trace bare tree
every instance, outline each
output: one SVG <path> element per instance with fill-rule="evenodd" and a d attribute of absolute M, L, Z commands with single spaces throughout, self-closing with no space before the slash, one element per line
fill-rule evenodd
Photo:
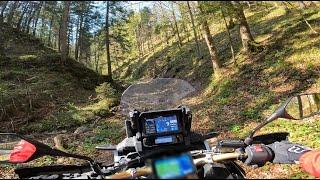
<path fill-rule="evenodd" d="M 15 1 L 12 5 L 9 11 L 8 17 L 7 18 L 7 22 L 8 24 L 12 24 L 13 17 L 16 10 L 20 5 L 20 2 L 19 1 Z"/>
<path fill-rule="evenodd" d="M 107 1 L 106 14 L 106 19 L 105 17 L 106 23 L 106 28 L 105 26 L 106 32 L 106 47 L 107 63 L 107 73 L 109 80 L 112 80 L 112 74 L 111 63 L 110 52 L 110 48 L 109 31 L 109 10 L 110 6 L 109 1 Z"/>
<path fill-rule="evenodd" d="M 179 48 L 183 47 L 182 46 L 182 41 L 180 35 L 178 26 L 177 22 L 174 8 L 173 3 L 174 2 L 170 2 L 173 4 L 171 4 L 172 6 L 172 14 L 175 26 L 176 32 L 178 38 Z"/>
<path fill-rule="evenodd" d="M 4 19 L 4 13 L 6 9 L 9 2 L 10 1 L 5 1 L 1 2 L 3 3 L 1 7 L 2 7 L 0 17 L 0 23 L 2 23 Z"/>
<path fill-rule="evenodd" d="M 29 3 L 30 2 L 26 1 L 24 6 L 23 9 L 23 10 L 18 21 L 16 25 L 17 28 L 20 29 L 23 18 L 28 9 L 29 5 Z"/>
<path fill-rule="evenodd" d="M 301 9 L 306 9 L 307 8 L 306 4 L 302 1 L 298 1 L 299 5 Z"/>
<path fill-rule="evenodd" d="M 54 19 L 54 15 L 53 12 L 50 19 L 49 28 L 48 43 L 49 44 L 51 45 L 52 32 Z"/>
<path fill-rule="evenodd" d="M 201 23 L 202 28 L 207 45 L 207 46 L 209 50 L 210 55 L 213 67 L 214 72 L 218 71 L 221 67 L 221 63 L 216 52 L 216 49 L 215 44 L 212 38 L 208 24 L 206 18 L 202 18 Z M 198 0 L 198 7 L 200 11 L 200 15 L 203 17 L 204 14 L 201 5 L 201 4 Z"/>
<path fill-rule="evenodd" d="M 315 34 L 319 34 L 319 32 L 314 29 L 313 28 L 310 23 L 309 23 L 305 17 L 305 16 L 302 10 L 301 9 L 298 11 L 304 21 L 308 26 L 313 33 Z M 294 8 L 294 6 L 289 2 L 287 2 L 290 6 Z"/>
<path fill-rule="evenodd" d="M 240 24 L 239 26 L 240 30 L 240 34 L 242 42 L 243 47 L 245 51 L 250 51 L 249 45 L 254 42 L 253 36 L 252 35 L 250 31 L 250 29 L 243 11 L 242 5 L 238 2 L 236 1 L 231 1 L 232 4 L 235 10 L 237 20 L 238 20 Z"/>
<path fill-rule="evenodd" d="M 189 1 L 187 1 L 188 11 L 191 19 L 192 27 L 193 31 L 196 44 L 197 52 L 199 58 L 201 58 L 202 55 L 201 54 L 200 48 L 199 41 L 195 25 L 194 20 L 193 13 L 192 13 Z"/>
<path fill-rule="evenodd" d="M 36 17 L 34 21 L 33 30 L 33 34 L 35 37 L 36 33 L 38 22 L 40 15 L 41 10 L 44 3 L 45 2 L 40 2 L 40 7 L 38 8 Z M 52 16 L 53 18 L 53 15 Z"/>
<path fill-rule="evenodd" d="M 289 8 L 285 2 L 286 1 L 281 1 L 282 8 L 283 6 L 285 9 L 286 14 L 290 13 L 290 9 Z"/>
<path fill-rule="evenodd" d="M 232 59 L 234 64 L 237 65 L 236 59 L 235 58 L 234 49 L 230 33 L 227 22 L 225 17 L 225 13 L 222 6 L 221 5 L 220 3 L 220 8 L 222 15 L 225 25 L 227 33 L 230 46 L 231 53 L 232 55 Z"/>
<path fill-rule="evenodd" d="M 40 7 L 40 1 L 39 4 L 33 6 L 32 10 L 29 17 L 28 17 L 26 25 L 26 32 L 29 33 L 30 27 L 30 25 L 32 21 L 32 18 L 33 20 L 37 11 Z"/>
<path fill-rule="evenodd" d="M 79 36 L 80 22 L 80 17 L 79 15 L 77 19 L 76 30 L 76 35 L 75 39 L 76 37 L 75 48 L 75 59 L 78 60 L 78 56 L 79 52 L 78 54 L 79 50 L 78 46 L 79 42 Z"/>
<path fill-rule="evenodd" d="M 63 65 L 66 61 L 68 51 L 67 53 L 67 51 L 68 41 L 67 37 L 68 31 L 68 21 L 70 5 L 70 1 L 64 1 L 64 6 L 62 18 L 61 31 L 60 35 L 61 41 L 60 39 L 61 47 L 61 61 Z"/>

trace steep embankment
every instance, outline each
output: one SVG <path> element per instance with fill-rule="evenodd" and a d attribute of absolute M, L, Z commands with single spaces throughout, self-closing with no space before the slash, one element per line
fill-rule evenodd
<path fill-rule="evenodd" d="M 118 67 L 119 77 L 135 81 L 142 78 L 165 77 L 172 77 L 185 79 L 195 85 L 198 91 L 196 96 L 188 99 L 186 103 L 190 105 L 193 112 L 193 123 L 192 128 L 197 131 L 208 131 L 213 130 L 223 132 L 218 138 L 231 138 L 244 137 L 255 126 L 269 115 L 288 97 L 298 93 L 311 92 L 320 92 L 320 36 L 313 33 L 302 19 L 298 11 L 293 11 L 287 15 L 282 8 L 252 9 L 246 12 L 246 16 L 255 40 L 265 47 L 262 52 L 254 53 L 249 55 L 241 52 L 241 41 L 238 34 L 237 26 L 230 30 L 237 58 L 238 67 L 233 66 L 226 36 L 226 32 L 219 19 L 212 19 L 212 26 L 211 31 L 218 50 L 218 54 L 224 64 L 220 77 L 212 77 L 212 70 L 209 55 L 203 38 L 201 44 L 201 49 L 204 55 L 203 59 L 196 58 L 195 43 L 185 40 L 181 51 L 174 42 L 164 49 L 158 48 L 156 52 L 148 54 L 144 58 L 126 62 Z M 291 133 L 290 140 L 315 148 L 320 148 L 320 124 L 319 117 L 308 121 L 296 122 L 285 120 L 275 121 L 263 129 L 260 133 L 279 131 L 287 131 Z M 247 168 L 248 176 L 254 178 L 266 178 L 311 177 L 300 171 L 298 166 L 286 165 L 273 165 L 255 170 Z M 320 14 L 318 10 L 304 10 L 305 17 L 316 30 L 320 32 Z"/>
<path fill-rule="evenodd" d="M 7 132 L 22 132 L 26 133 L 63 130 L 73 130 L 85 123 L 96 119 L 101 110 L 105 110 L 104 114 L 109 114 L 109 102 L 101 102 L 96 98 L 95 88 L 104 81 L 105 77 L 101 76 L 77 62 L 69 58 L 65 66 L 60 66 L 60 55 L 54 50 L 44 45 L 41 40 L 27 34 L 20 32 L 16 29 L 5 24 L 1 26 L 0 35 L 2 38 L 2 47 L 4 54 L 1 55 L 0 60 L 0 121 L 2 125 L 0 131 Z M 86 108 L 85 110 L 75 108 L 76 105 Z M 93 105 L 99 101 L 99 107 Z M 91 109 L 86 106 L 92 106 Z"/>

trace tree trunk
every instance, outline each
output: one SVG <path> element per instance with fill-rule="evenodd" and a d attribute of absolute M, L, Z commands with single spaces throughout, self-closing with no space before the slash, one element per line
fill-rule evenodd
<path fill-rule="evenodd" d="M 205 18 L 203 18 L 201 22 L 202 29 L 204 34 L 207 45 L 207 46 L 209 50 L 210 55 L 213 67 L 213 71 L 215 72 L 221 68 L 221 63 L 217 55 L 215 45 L 211 35 L 209 27 L 207 22 Z M 198 0 L 198 7 L 200 11 L 200 14 L 203 15 L 203 11 L 200 3 Z"/>
<path fill-rule="evenodd" d="M 24 16 L 27 11 L 29 6 L 29 2 L 26 2 L 26 3 L 21 14 L 19 19 L 16 25 L 17 29 L 19 29 L 20 31 L 21 24 Z"/>
<path fill-rule="evenodd" d="M 50 21 L 49 27 L 50 26 L 48 38 L 48 43 L 51 47 L 51 38 L 53 26 L 54 14 L 52 14 Z"/>
<path fill-rule="evenodd" d="M 136 28 L 134 29 L 135 33 L 135 39 L 137 47 L 138 53 L 139 59 L 141 54 L 140 50 L 140 46 L 138 36 L 138 30 L 137 29 L 139 28 Z"/>
<path fill-rule="evenodd" d="M 230 44 L 230 48 L 232 56 L 233 63 L 236 65 L 237 65 L 236 58 L 235 60 L 234 48 L 231 37 L 230 32 L 228 28 L 228 26 L 225 16 L 225 12 L 224 12 L 222 7 L 220 4 L 220 8 L 222 15 L 225 25 L 228 37 L 229 42 Z"/>
<path fill-rule="evenodd" d="M 240 34 L 242 42 L 243 47 L 246 52 L 250 51 L 249 44 L 250 46 L 250 43 L 254 42 L 253 36 L 252 35 L 250 31 L 250 29 L 243 11 L 243 9 L 240 3 L 236 1 L 232 1 L 232 3 L 234 7 L 236 12 L 236 16 L 238 20 L 240 23 L 239 27 L 240 29 Z"/>
<path fill-rule="evenodd" d="M 184 21 L 181 22 L 183 22 L 182 26 L 183 25 L 184 32 L 188 43 L 189 41 L 190 43 L 190 35 L 189 30 L 187 26 Z"/>
<path fill-rule="evenodd" d="M 40 2 L 40 6 L 37 12 L 36 18 L 34 23 L 33 34 L 35 37 L 36 33 L 38 22 L 40 15 L 41 10 L 43 5 L 43 2 Z"/>
<path fill-rule="evenodd" d="M 187 1 L 188 11 L 191 19 L 192 27 L 194 35 L 196 46 L 197 50 L 198 58 L 201 58 L 202 55 L 201 54 L 199 42 L 198 36 L 196 30 L 196 28 L 194 22 L 193 14 L 191 10 L 191 8 L 189 2 L 190 1 Z"/>
<path fill-rule="evenodd" d="M 0 24 L 0 57 L 3 56 L 5 56 L 4 41 L 5 41 L 4 37 L 5 38 L 2 34 L 3 30 L 4 32 L 4 27 L 2 26 L 3 20 L 1 17 Z M 2 10 L 5 8 L 4 5 Z M 7 1 L 6 3 L 8 3 Z M 1 116 L 0 118 L 1 120 Z M 6 4 L 5 5 L 6 7 Z"/>
<path fill-rule="evenodd" d="M 169 37 L 167 29 L 166 28 L 165 33 L 166 44 L 169 45 Z"/>
<path fill-rule="evenodd" d="M 154 52 L 154 48 L 152 36 L 152 32 L 149 32 L 149 41 L 151 46 L 152 52 Z M 152 31 L 151 29 L 150 31 Z"/>
<path fill-rule="evenodd" d="M 313 28 L 310 23 L 309 23 L 305 17 L 304 12 L 303 14 L 303 10 L 298 10 L 298 11 L 302 18 L 308 26 L 313 33 L 315 34 L 319 34 L 319 32 L 314 29 Z M 292 8 L 293 6 L 289 1 L 288 3 Z"/>
<path fill-rule="evenodd" d="M 79 33 L 78 43 L 77 50 L 78 48 L 77 53 L 77 59 L 79 59 L 79 62 L 82 58 L 82 50 L 83 46 L 82 48 L 83 42 L 82 44 L 83 38 L 83 14 L 81 14 L 80 17 Z"/>
<path fill-rule="evenodd" d="M 200 40 L 204 39 L 203 38 L 203 33 L 201 31 L 201 25 L 199 25 L 198 28 Z"/>
<path fill-rule="evenodd" d="M 61 52 L 61 24 L 58 31 L 58 52 Z"/>
<path fill-rule="evenodd" d="M 78 60 L 78 50 L 79 38 L 78 40 L 79 36 L 79 32 L 80 26 L 79 28 L 80 24 L 79 26 L 80 20 L 80 16 L 78 16 L 77 23 L 76 31 L 76 35 L 75 39 L 76 37 L 75 48 L 75 59 Z"/>
<path fill-rule="evenodd" d="M 2 36 L 0 36 L 0 57 L 3 56 L 5 56 L 4 41 L 4 37 Z M 3 27 L 1 26 L 0 26 L 0 30 L 1 32 Z"/>
<path fill-rule="evenodd" d="M 2 23 L 4 19 L 4 12 L 9 2 L 10 1 L 4 1 L 3 5 L 2 6 L 0 17 L 0 23 Z"/>
<path fill-rule="evenodd" d="M 172 4 L 172 13 L 175 26 L 178 39 L 179 46 L 180 50 L 182 46 L 182 43 L 180 35 L 178 26 L 175 14 L 173 6 L 173 1 Z"/>
<path fill-rule="evenodd" d="M 298 1 L 299 5 L 301 9 L 306 9 L 307 8 L 306 5 L 303 1 Z"/>
<path fill-rule="evenodd" d="M 99 41 L 96 40 L 96 35 L 94 35 L 93 39 L 94 45 L 93 46 L 94 50 L 93 48 L 94 54 L 94 58 L 95 66 L 95 70 L 98 74 L 98 67 L 97 54 L 97 50 L 98 48 L 96 47 L 99 47 Z"/>
<path fill-rule="evenodd" d="M 286 1 L 281 1 L 281 5 L 285 8 L 286 15 L 287 14 L 291 12 L 289 8 L 285 2 Z"/>
<path fill-rule="evenodd" d="M 72 27 L 72 23 L 69 23 L 68 31 L 67 38 L 67 42 L 68 40 L 67 45 L 67 54 L 69 57 L 70 53 L 70 49 L 71 51 L 70 44 L 71 39 Z M 71 18 L 69 15 L 69 22 Z"/>
<path fill-rule="evenodd" d="M 151 46 L 150 48 L 151 44 L 150 46 L 150 40 L 148 40 L 147 42 L 147 46 L 149 53 L 151 50 Z"/>
<path fill-rule="evenodd" d="M 30 23 L 31 25 L 32 20 L 35 16 L 35 14 L 37 10 L 38 7 L 39 8 L 40 7 L 39 4 L 37 8 L 34 8 L 33 9 L 31 12 L 31 14 L 27 22 L 27 27 L 26 25 L 27 30 L 26 28 L 26 33 L 29 33 L 30 27 Z"/>
<path fill-rule="evenodd" d="M 8 15 L 7 22 L 8 24 L 12 24 L 13 17 L 16 9 L 17 9 L 19 5 L 19 1 L 15 1 L 12 6 L 10 10 Z"/>
<path fill-rule="evenodd" d="M 109 5 L 109 1 L 107 1 L 106 14 L 106 42 L 107 64 L 107 71 L 108 79 L 111 80 L 112 80 L 112 71 L 111 66 L 110 49 L 109 32 L 109 7 L 110 9 Z"/>
<path fill-rule="evenodd" d="M 54 37 L 54 49 L 59 49 L 56 47 L 60 46 L 58 44 L 58 40 L 57 36 L 58 38 L 58 34 L 59 33 L 55 32 Z"/>
<path fill-rule="evenodd" d="M 185 38 L 184 36 L 183 40 L 187 39 L 189 35 L 187 34 L 189 33 L 186 26 L 185 22 L 186 21 L 182 18 L 181 20 L 182 30 L 183 34 L 184 32 Z M 182 17 L 185 15 L 183 14 L 181 14 Z"/>
<path fill-rule="evenodd" d="M 64 1 L 64 6 L 62 18 L 61 28 L 61 32 L 60 36 L 61 40 L 60 39 L 61 47 L 61 64 L 65 64 L 67 57 L 67 42 L 68 24 L 69 11 L 70 5 L 70 1 Z"/>

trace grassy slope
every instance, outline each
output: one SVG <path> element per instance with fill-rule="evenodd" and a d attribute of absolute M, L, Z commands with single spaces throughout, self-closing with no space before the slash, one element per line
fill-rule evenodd
<path fill-rule="evenodd" d="M 38 39 L 26 34 L 20 32 L 4 24 L 1 28 L 0 34 L 4 40 L 5 56 L 0 57 L 0 121 L 5 125 L 0 127 L 0 131 L 22 132 L 26 134 L 37 132 L 48 132 L 65 130 L 72 131 L 84 124 L 92 121 L 100 117 L 110 116 L 110 108 L 116 101 L 111 98 L 99 97 L 103 91 L 109 89 L 101 84 L 98 94 L 95 91 L 96 86 L 100 84 L 105 78 L 86 68 L 81 64 L 69 58 L 67 63 L 63 68 L 60 64 L 60 54 L 46 46 Z"/>
<path fill-rule="evenodd" d="M 119 118 L 108 118 L 113 115 L 111 108 L 118 104 L 118 93 L 114 88 L 122 90 L 115 82 L 111 86 L 107 83 L 102 83 L 106 77 L 99 75 L 72 59 L 68 59 L 68 61 L 63 68 L 60 64 L 60 54 L 43 44 L 40 39 L 34 37 L 20 32 L 4 24 L 0 29 L 0 36 L 3 37 L 4 55 L 0 56 L 0 121 L 2 125 L 0 128 L 0 132 L 18 132 L 44 142 L 54 147 L 53 137 L 57 134 L 63 134 L 64 144 L 65 148 L 71 152 L 88 155 L 95 158 L 105 157 L 104 153 L 93 152 L 94 146 L 103 142 L 117 143 L 125 133 L 121 130 L 122 126 Z M 61 161 L 59 158 L 45 157 L 26 165 L 36 166 L 61 163 L 76 163 L 69 159 Z M 12 177 L 12 166 L 0 166 L 0 178 L 8 178 Z M 89 128 L 88 131 L 80 134 L 73 134 L 74 130 L 83 125 Z"/>
<path fill-rule="evenodd" d="M 226 39 L 226 31 L 214 21 L 211 30 L 217 46 L 219 56 L 225 65 L 219 77 L 211 77 L 212 71 L 209 57 L 203 40 L 200 48 L 205 52 L 203 60 L 197 59 L 194 51 L 195 47 L 194 43 L 186 43 L 180 51 L 175 44 L 164 49 L 160 48 L 153 54 L 151 53 L 143 59 L 128 62 L 116 68 L 119 76 L 133 81 L 137 79 L 152 77 L 173 77 L 185 79 L 195 85 L 199 91 L 196 96 L 187 100 L 194 112 L 193 129 L 200 131 L 219 130 L 224 132 L 219 138 L 234 137 L 245 137 L 248 131 L 269 115 L 288 97 L 297 93 L 310 92 L 319 92 L 320 88 L 320 43 L 320 36 L 312 34 L 307 25 L 301 19 L 297 11 L 286 15 L 283 9 L 273 9 L 269 11 L 265 9 L 261 9 L 245 13 L 256 41 L 264 45 L 264 51 L 251 55 L 246 55 L 240 51 L 241 45 L 238 38 L 236 27 L 232 31 L 233 42 L 236 46 L 237 60 L 240 65 L 236 68 L 230 63 L 231 59 Z M 315 148 L 320 148 L 320 121 L 314 121 L 296 122 L 283 120 L 271 123 L 259 133 L 279 131 L 287 131 L 291 133 L 290 140 Z M 300 177 L 310 177 L 304 173 L 300 173 L 298 166 L 272 165 L 256 170 L 247 169 L 250 177 L 260 178 L 265 177 L 273 178 Z M 319 11 L 306 11 L 306 17 L 315 29 L 320 31 L 319 21 L 320 17 Z"/>

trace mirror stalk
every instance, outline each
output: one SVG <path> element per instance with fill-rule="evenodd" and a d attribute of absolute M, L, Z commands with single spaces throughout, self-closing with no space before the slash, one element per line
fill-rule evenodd
<path fill-rule="evenodd" d="M 253 137 L 256 132 L 266 125 L 275 120 L 279 118 L 283 115 L 287 116 L 287 112 L 286 114 L 285 110 L 283 105 L 282 108 L 280 108 L 276 111 L 270 116 L 269 116 L 267 120 L 260 124 L 252 130 L 248 137 L 244 140 L 244 143 L 247 145 L 251 145 L 253 141 Z"/>

